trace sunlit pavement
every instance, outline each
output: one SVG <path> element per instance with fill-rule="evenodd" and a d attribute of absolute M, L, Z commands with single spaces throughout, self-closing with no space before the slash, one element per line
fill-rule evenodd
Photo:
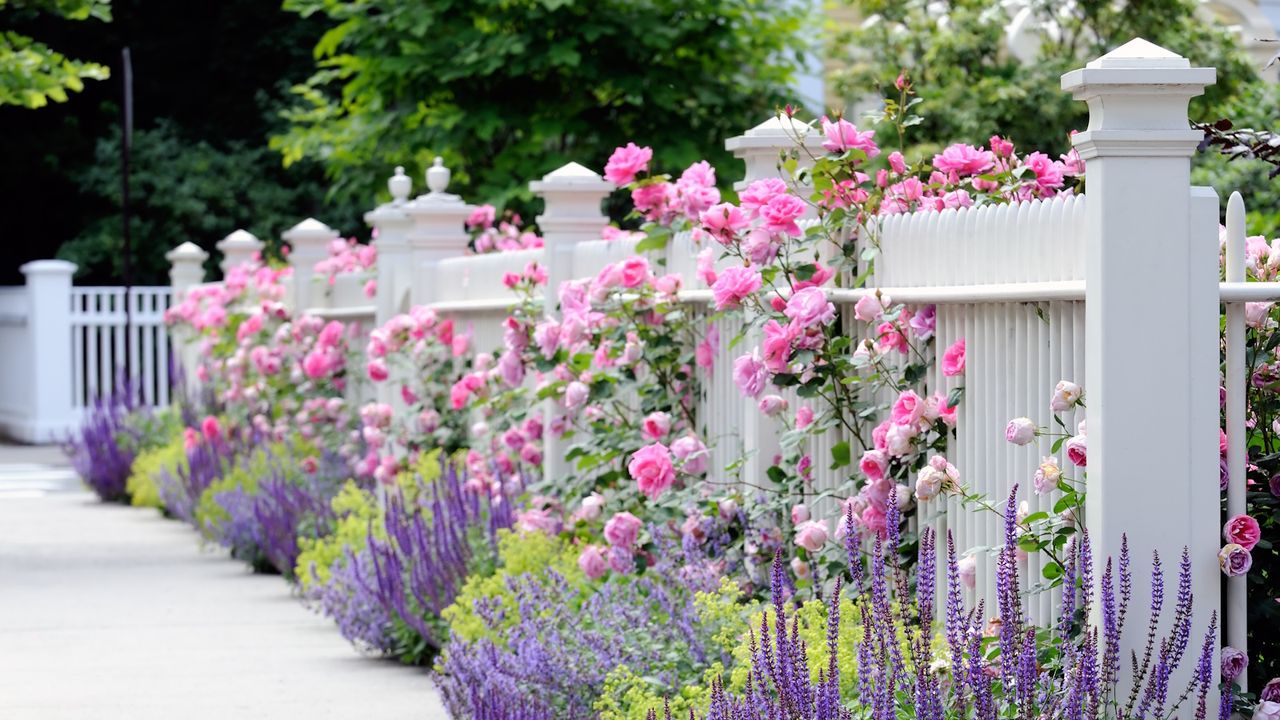
<path fill-rule="evenodd" d="M 254 575 L 220 549 L 202 548 L 190 527 L 161 518 L 155 511 L 102 504 L 83 488 L 56 449 L 0 446 L 0 718 L 7 720 L 175 720 L 306 719 L 369 717 L 438 719 L 447 717 L 426 672 L 361 656 L 342 639 L 331 622 L 307 610 L 279 577 Z"/>

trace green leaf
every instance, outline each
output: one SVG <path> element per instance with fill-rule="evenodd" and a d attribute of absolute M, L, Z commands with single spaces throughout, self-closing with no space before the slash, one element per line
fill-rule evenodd
<path fill-rule="evenodd" d="M 851 449 L 848 441 L 841 441 L 832 447 L 831 451 L 833 460 L 832 469 L 836 469 L 850 465 L 851 461 Z"/>
<path fill-rule="evenodd" d="M 1063 576 L 1063 570 L 1061 566 L 1055 562 L 1050 562 L 1043 565 L 1042 572 L 1043 577 L 1049 580 L 1055 580 Z"/>

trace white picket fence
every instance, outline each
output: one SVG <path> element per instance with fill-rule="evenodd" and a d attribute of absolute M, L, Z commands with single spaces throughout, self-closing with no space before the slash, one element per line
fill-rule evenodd
<path fill-rule="evenodd" d="M 1036 496 L 1029 487 L 1037 463 L 1051 451 L 1051 437 L 1020 448 L 1005 443 L 1002 430 L 1010 418 L 1025 415 L 1050 426 L 1049 396 L 1057 380 L 1069 379 L 1087 387 L 1087 408 L 1066 414 L 1068 428 L 1088 416 L 1088 504 L 1084 521 L 1099 557 L 1116 556 L 1127 534 L 1138 587 L 1144 587 L 1153 550 L 1172 568 L 1185 546 L 1191 554 L 1198 629 L 1219 609 L 1218 386 L 1220 301 L 1229 310 L 1228 434 L 1232 442 L 1230 506 L 1243 507 L 1243 334 L 1239 329 L 1242 301 L 1280 298 L 1280 283 L 1244 283 L 1239 248 L 1228 261 L 1228 282 L 1218 285 L 1218 197 L 1214 190 L 1189 185 L 1189 159 L 1200 137 L 1188 124 L 1187 103 L 1213 81 L 1215 72 L 1138 39 L 1063 77 L 1063 87 L 1090 105 L 1090 127 L 1073 139 L 1087 165 L 1087 195 L 1007 206 L 886 217 L 878 229 L 879 255 L 868 287 L 830 289 L 847 333 L 865 332 L 848 312 L 859 297 L 878 288 L 900 303 L 937 306 L 937 349 L 965 337 L 968 369 L 961 378 L 927 377 L 931 391 L 965 387 L 956 436 L 948 453 L 968 486 L 999 502 L 1016 483 L 1031 512 L 1052 509 L 1057 495 Z M 634 252 L 634 245 L 599 240 L 606 219 L 599 207 L 613 187 L 585 167 L 573 163 L 529 184 L 547 205 L 537 221 L 546 242 L 544 250 L 469 256 L 462 222 L 474 208 L 447 192 L 448 171 L 438 164 L 428 172 L 428 192 L 410 201 L 408 179 L 398 171 L 389 184 L 393 198 L 365 216 L 378 233 L 377 297 L 373 301 L 295 280 L 293 305 L 333 317 L 383 321 L 412 304 L 427 304 L 473 332 L 477 350 L 495 350 L 501 339 L 500 323 L 514 302 L 499 278 L 537 259 L 551 275 L 544 306 L 552 313 L 559 281 L 594 276 L 602 266 Z M 733 358 L 751 346 L 727 347 L 739 330 L 736 320 L 719 320 L 720 344 L 715 370 L 705 382 L 700 411 L 718 468 L 747 450 L 752 457 L 739 471 L 747 478 L 760 478 L 777 446 L 777 428 L 740 395 L 730 378 Z M 959 550 L 977 552 L 979 583 L 974 595 L 993 607 L 995 564 L 983 549 L 1000 543 L 999 520 L 944 497 L 922 504 L 917 520 L 953 534 Z M 747 182 L 775 174 L 779 151 L 794 146 L 797 128 L 780 116 L 725 143 L 747 166 Z M 336 233 L 313 219 L 287 232 L 296 277 L 307 278 Z M 678 235 L 663 252 L 669 271 L 681 273 L 690 310 L 702 314 L 710 293 L 693 272 L 695 250 L 688 235 Z M 836 487 L 850 472 L 826 470 L 832 446 L 846 438 L 834 433 L 811 442 L 818 489 Z M 203 280 L 201 252 L 172 253 L 175 295 Z M 1244 582 L 1228 583 L 1227 641 L 1243 650 Z M 545 471 L 553 477 L 564 470 L 563 448 L 548 438 Z M 1031 598 L 1027 610 L 1033 618 L 1049 618 L 1054 609 L 1048 593 Z M 1230 247 L 1243 243 L 1243 212 L 1233 200 Z M 1039 558 L 1025 561 L 1026 582 L 1034 583 L 1042 570 Z M 1140 601 L 1130 608 L 1130 627 L 1146 627 Z M 811 147 L 821 141 L 811 132 L 803 141 Z"/>

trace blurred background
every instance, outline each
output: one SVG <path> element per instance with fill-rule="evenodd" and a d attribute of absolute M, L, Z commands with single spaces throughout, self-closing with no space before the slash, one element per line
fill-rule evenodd
<path fill-rule="evenodd" d="M 404 165 L 420 191 L 424 168 L 438 154 L 455 170 L 451 191 L 531 216 L 538 211 L 527 182 L 573 159 L 600 170 L 612 147 L 630 141 L 655 147 L 658 167 L 679 168 L 704 157 L 720 170 L 725 191 L 740 171 L 722 144 L 788 103 L 808 117 L 842 111 L 859 125 L 904 71 L 920 92 L 922 122 L 906 143 L 922 152 L 951 141 L 982 143 L 998 131 L 1023 148 L 1061 154 L 1069 145 L 1064 129 L 1083 127 L 1085 108 L 1058 89 L 1059 74 L 1138 35 L 1219 70 L 1218 84 L 1192 106 L 1194 118 L 1231 117 L 1237 126 L 1272 128 L 1280 105 L 1274 65 L 1280 0 L 1156 0 L 1049 2 L 1038 0 L 767 0 L 242 0 L 0 0 L 0 203 L 6 222 L 0 284 L 21 283 L 17 267 L 29 259 L 59 257 L 78 263 L 77 284 L 116 284 L 121 275 L 121 49 L 131 51 L 134 103 L 130 223 L 136 284 L 166 284 L 164 252 L 186 240 L 207 248 L 238 227 L 272 244 L 297 220 L 313 215 L 348 235 L 368 240 L 361 213 L 388 198 L 384 183 L 395 165 Z M 1196 159 L 1197 179 L 1224 189 L 1252 186 L 1251 228 L 1274 235 L 1280 201 L 1263 163 L 1231 163 L 1209 153 Z"/>

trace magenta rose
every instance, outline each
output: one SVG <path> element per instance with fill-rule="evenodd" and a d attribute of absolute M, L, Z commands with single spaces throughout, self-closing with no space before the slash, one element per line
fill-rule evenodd
<path fill-rule="evenodd" d="M 1250 551 L 1256 546 L 1260 539 L 1261 534 L 1258 522 L 1246 513 L 1230 518 L 1224 526 L 1223 531 L 1224 540 L 1228 543 L 1234 543 Z"/>
<path fill-rule="evenodd" d="M 1069 438 L 1064 446 L 1068 460 L 1078 467 L 1087 467 L 1087 436 L 1082 434 Z"/>
<path fill-rule="evenodd" d="M 637 539 L 642 522 L 639 518 L 628 512 L 618 512 L 605 523 L 604 534 L 605 538 L 612 546 L 627 548 L 633 547 Z"/>
<path fill-rule="evenodd" d="M 1252 559 L 1250 551 L 1235 543 L 1230 543 L 1223 546 L 1218 556 L 1221 571 L 1229 577 L 1235 577 L 1243 575 L 1251 569 Z"/>
<path fill-rule="evenodd" d="M 637 450 L 632 456 L 628 465 L 628 472 L 641 491 L 651 499 L 655 499 L 674 483 L 675 474 L 668 448 L 660 443 L 654 443 Z"/>

